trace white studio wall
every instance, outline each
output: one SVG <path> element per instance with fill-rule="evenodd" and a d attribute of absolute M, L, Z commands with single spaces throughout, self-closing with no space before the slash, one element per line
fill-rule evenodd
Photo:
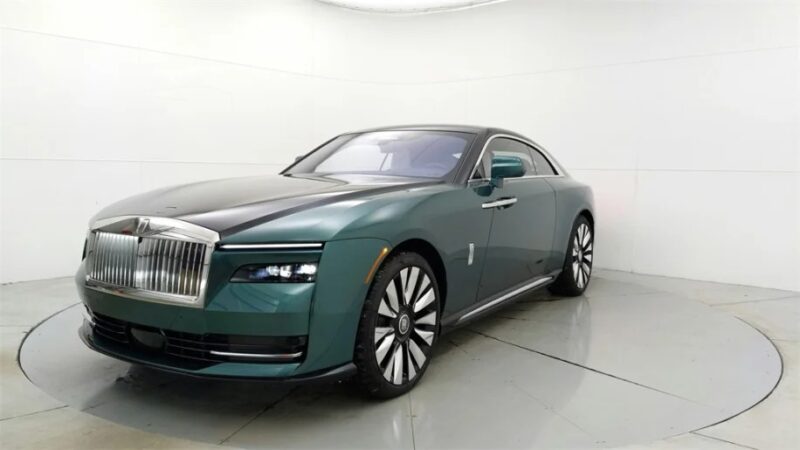
<path fill-rule="evenodd" d="M 613 1 L 513 0 L 465 10 L 421 15 L 366 14 L 310 0 L 166 1 L 0 0 L 2 67 L 0 281 L 7 282 L 70 275 L 77 266 L 88 218 L 104 205 L 146 189 L 203 179 L 274 172 L 334 134 L 366 127 L 407 123 L 445 122 L 500 126 L 524 133 L 553 152 L 575 177 L 594 186 L 598 212 L 597 266 L 644 273 L 800 290 L 800 194 L 798 6 L 795 1 Z"/>

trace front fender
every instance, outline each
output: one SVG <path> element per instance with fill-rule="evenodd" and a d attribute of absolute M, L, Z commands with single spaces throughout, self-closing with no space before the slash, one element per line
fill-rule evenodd
<path fill-rule="evenodd" d="M 298 373 L 305 373 L 339 365 L 352 361 L 356 340 L 356 335 L 364 302 L 371 282 L 368 278 L 370 270 L 384 248 L 389 247 L 390 243 L 382 239 L 364 238 L 331 241 L 326 243 L 319 264 L 319 270 L 309 318 L 309 333 L 308 350 L 305 362 L 298 368 Z"/>

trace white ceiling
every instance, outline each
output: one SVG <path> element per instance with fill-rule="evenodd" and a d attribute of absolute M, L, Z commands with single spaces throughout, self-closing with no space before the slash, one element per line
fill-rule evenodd
<path fill-rule="evenodd" d="M 319 0 L 319 1 L 346 8 L 364 11 L 392 13 L 414 13 L 433 12 L 466 8 L 484 5 L 507 0 Z"/>

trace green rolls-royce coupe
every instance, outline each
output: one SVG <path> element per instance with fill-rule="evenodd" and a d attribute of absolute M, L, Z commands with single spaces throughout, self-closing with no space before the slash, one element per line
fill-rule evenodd
<path fill-rule="evenodd" d="M 518 134 L 501 129 L 461 126 L 405 126 L 370 130 L 339 135 L 302 157 L 278 175 L 210 181 L 160 189 L 126 199 L 104 209 L 92 219 L 76 281 L 87 313 L 79 335 L 90 348 L 118 359 L 188 375 L 294 381 L 356 377 L 368 393 L 380 397 L 392 397 L 411 390 L 425 372 L 439 334 L 488 313 L 526 292 L 547 286 L 561 295 L 581 295 L 590 280 L 593 256 L 593 205 L 591 189 L 573 180 L 543 148 Z"/>

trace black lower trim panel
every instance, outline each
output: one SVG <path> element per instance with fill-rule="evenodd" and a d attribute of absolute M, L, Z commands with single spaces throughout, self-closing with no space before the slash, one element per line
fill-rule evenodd
<path fill-rule="evenodd" d="M 194 361 L 194 368 L 206 367 L 221 362 L 277 362 L 284 363 L 301 362 L 305 355 L 307 344 L 307 336 L 257 336 L 210 334 L 196 334 L 158 328 L 132 323 L 89 311 L 92 330 L 96 337 L 114 345 L 128 347 L 132 350 L 146 352 L 159 353 L 176 358 Z"/>
<path fill-rule="evenodd" d="M 130 348 L 110 342 L 94 332 L 92 327 L 85 323 L 79 330 L 78 334 L 85 345 L 101 354 L 130 363 L 143 365 L 159 371 L 178 374 L 195 378 L 210 379 L 244 380 L 280 384 L 330 382 L 347 379 L 353 376 L 357 371 L 355 364 L 351 362 L 343 365 L 319 371 L 288 377 L 273 377 L 269 378 L 232 375 L 215 375 L 197 374 L 189 371 L 209 366 L 201 363 L 199 366 L 192 361 L 167 355 L 149 356 L 144 355 L 140 358 L 130 352 Z M 102 340 L 102 344 L 97 341 L 98 337 Z"/>

